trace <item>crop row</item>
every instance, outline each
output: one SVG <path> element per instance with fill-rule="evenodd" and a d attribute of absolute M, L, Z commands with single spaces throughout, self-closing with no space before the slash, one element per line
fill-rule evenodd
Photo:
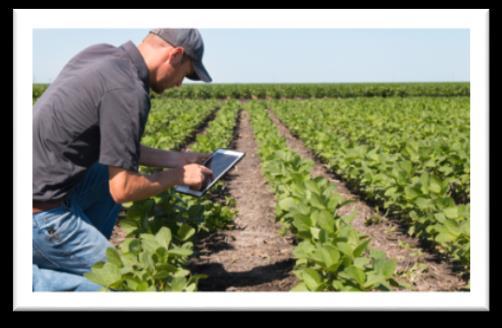
<path fill-rule="evenodd" d="M 167 149 L 178 149 L 182 145 L 186 144 L 187 140 L 194 134 L 199 126 L 203 125 L 204 122 L 211 118 L 212 114 L 218 109 L 222 102 L 214 100 L 207 101 L 183 99 L 153 99 L 148 119 L 148 123 L 145 128 L 145 132 L 141 142 L 146 145 L 154 148 Z"/>
<path fill-rule="evenodd" d="M 470 83 L 313 83 L 307 84 L 293 83 L 291 84 L 187 84 L 181 87 L 167 90 L 161 95 L 152 93 L 152 98 L 169 98 L 208 99 L 212 98 L 219 99 L 231 98 L 238 99 L 295 98 L 354 97 L 390 97 L 429 96 L 470 96 Z M 33 84 L 33 100 L 38 97 L 47 89 L 47 84 Z"/>
<path fill-rule="evenodd" d="M 273 189 L 276 197 L 276 215 L 279 221 L 292 232 L 299 243 L 294 250 L 296 261 L 294 272 L 301 282 L 292 290 L 328 291 L 388 290 L 401 285 L 393 278 L 396 266 L 395 262 L 386 258 L 383 252 L 368 248 L 369 239 L 356 231 L 350 224 L 352 216 L 339 216 L 336 211 L 347 202 L 335 191 L 335 187 L 322 177 L 312 178 L 310 174 L 313 162 L 302 159 L 299 155 L 288 149 L 285 139 L 281 136 L 260 103 L 248 103 L 247 107 L 251 113 L 252 125 L 258 146 L 262 172 Z"/>
<path fill-rule="evenodd" d="M 382 207 L 392 216 L 400 218 L 409 225 L 409 233 L 432 243 L 439 252 L 446 254 L 469 271 L 470 247 L 469 174 L 469 114 L 468 99 L 460 98 L 429 99 L 425 98 L 389 99 L 376 98 L 323 101 L 311 103 L 300 102 L 268 103 L 280 119 L 295 134 L 336 173 L 367 198 Z"/>

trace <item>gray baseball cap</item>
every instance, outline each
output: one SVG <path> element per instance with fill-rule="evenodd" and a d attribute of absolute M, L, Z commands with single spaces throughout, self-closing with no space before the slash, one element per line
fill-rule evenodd
<path fill-rule="evenodd" d="M 197 29 L 154 29 L 149 32 L 158 36 L 170 44 L 176 47 L 180 47 L 184 48 L 185 54 L 191 59 L 195 73 L 186 77 L 192 80 L 201 80 L 205 82 L 211 82 L 212 79 L 202 63 L 202 59 L 204 50 L 204 46 L 201 34 Z"/>

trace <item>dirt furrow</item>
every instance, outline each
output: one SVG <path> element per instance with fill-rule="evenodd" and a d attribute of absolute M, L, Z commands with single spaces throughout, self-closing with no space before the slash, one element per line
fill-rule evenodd
<path fill-rule="evenodd" d="M 250 125 L 249 115 L 246 111 L 242 111 L 237 133 L 237 138 L 233 148 L 246 154 L 239 164 L 227 175 L 227 184 L 230 194 L 235 198 L 238 214 L 234 221 L 235 227 L 231 230 L 220 231 L 197 242 L 197 254 L 190 263 L 190 270 L 194 273 L 208 274 L 208 279 L 200 280 L 199 287 L 200 291 L 287 291 L 294 286 L 296 279 L 291 272 L 295 262 L 291 257 L 293 247 L 291 237 L 287 236 L 283 237 L 279 233 L 279 226 L 275 219 L 275 204 L 274 195 L 268 187 L 260 171 L 260 162 L 257 154 L 256 145 Z"/>

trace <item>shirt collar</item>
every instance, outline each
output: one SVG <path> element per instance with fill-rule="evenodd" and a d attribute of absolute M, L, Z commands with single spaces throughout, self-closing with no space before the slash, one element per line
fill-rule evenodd
<path fill-rule="evenodd" d="M 138 73 L 138 76 L 144 84 L 146 89 L 149 90 L 148 72 L 146 64 L 141 54 L 138 49 L 133 42 L 129 41 L 120 46 L 126 53 L 136 68 Z"/>

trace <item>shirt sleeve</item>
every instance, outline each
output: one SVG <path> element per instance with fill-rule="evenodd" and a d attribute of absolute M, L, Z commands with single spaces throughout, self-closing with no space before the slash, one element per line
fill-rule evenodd
<path fill-rule="evenodd" d="M 138 171 L 139 158 L 140 154 L 140 140 L 144 130 L 144 126 L 146 122 L 146 112 L 142 100 L 137 97 L 135 92 L 127 89 L 118 89 L 106 92 L 101 101 L 99 111 L 100 145 L 99 162 L 104 165 L 108 165 L 120 167 L 127 170 Z"/>

